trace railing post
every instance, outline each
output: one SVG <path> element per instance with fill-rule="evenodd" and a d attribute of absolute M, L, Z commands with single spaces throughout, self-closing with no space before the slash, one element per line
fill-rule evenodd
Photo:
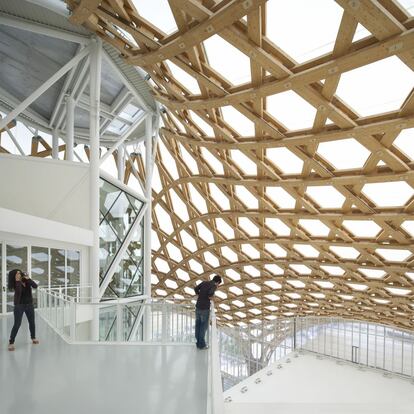
<path fill-rule="evenodd" d="M 70 341 L 73 342 L 76 340 L 76 304 L 74 298 L 70 298 Z"/>
<path fill-rule="evenodd" d="M 123 340 L 122 329 L 122 324 L 123 320 L 122 315 L 122 305 L 118 300 L 116 307 L 116 340 L 117 342 L 121 342 Z"/>

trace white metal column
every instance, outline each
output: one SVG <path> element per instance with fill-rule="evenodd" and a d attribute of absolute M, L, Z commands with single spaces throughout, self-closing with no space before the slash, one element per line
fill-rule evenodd
<path fill-rule="evenodd" d="M 59 157 L 59 136 L 58 131 L 55 127 L 52 132 L 52 158 L 54 159 L 58 159 Z"/>
<path fill-rule="evenodd" d="M 145 168 L 146 172 L 145 189 L 145 194 L 147 201 L 147 207 L 144 218 L 144 291 L 144 295 L 151 296 L 151 231 L 152 193 L 152 185 L 151 187 L 153 163 L 152 156 L 152 116 L 147 116 L 145 122 Z"/>
<path fill-rule="evenodd" d="M 101 59 L 102 47 L 101 40 L 96 37 L 91 40 L 90 69 L 90 165 L 90 225 L 93 232 L 93 245 L 90 250 L 90 260 L 89 275 L 92 288 L 92 297 L 97 298 L 99 294 L 99 173 L 100 157 L 99 148 L 100 144 L 99 129 L 100 95 L 101 73 Z M 91 328 L 92 339 L 98 339 L 99 333 L 99 316 L 95 310 Z"/>
<path fill-rule="evenodd" d="M 69 161 L 73 161 L 74 157 L 74 120 L 75 102 L 72 96 L 68 95 L 66 98 L 66 152 L 65 150 L 66 155 L 65 159 Z"/>
<path fill-rule="evenodd" d="M 125 162 L 125 149 L 123 144 L 120 144 L 117 150 L 117 162 L 118 176 L 118 180 L 122 182 L 124 182 Z"/>

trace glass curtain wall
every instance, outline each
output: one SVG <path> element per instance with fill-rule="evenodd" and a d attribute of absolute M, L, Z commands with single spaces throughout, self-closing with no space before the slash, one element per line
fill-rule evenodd
<path fill-rule="evenodd" d="M 137 218 L 143 206 L 143 202 L 134 197 L 121 189 L 101 178 L 100 185 L 100 282 L 102 283 L 114 259 Z M 143 219 L 141 223 L 135 230 L 131 240 L 119 264 L 115 270 L 113 277 L 104 294 L 104 298 L 122 298 L 140 295 L 143 293 L 143 256 L 142 252 L 143 244 Z"/>
<path fill-rule="evenodd" d="M 9 271 L 16 269 L 30 272 L 32 279 L 40 286 L 66 286 L 80 283 L 80 251 L 76 250 L 57 249 L 40 246 L 29 246 L 0 242 L 0 247 L 5 244 L 5 257 L 0 253 L 0 275 L 6 290 L 0 297 L 0 313 L 4 311 L 9 312 L 13 311 L 13 304 L 14 292 L 7 290 L 7 279 Z M 34 305 L 37 306 L 37 292 L 33 289 L 33 295 Z M 1 274 L 3 268 L 2 264 L 5 260 L 4 274 Z M 4 310 L 2 306 L 4 299 L 6 306 Z"/>

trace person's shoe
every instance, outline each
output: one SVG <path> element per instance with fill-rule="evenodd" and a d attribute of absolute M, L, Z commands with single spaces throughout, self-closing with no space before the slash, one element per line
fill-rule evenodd
<path fill-rule="evenodd" d="M 9 344 L 8 346 L 8 350 L 11 351 L 15 351 L 15 345 L 13 344 Z"/>
<path fill-rule="evenodd" d="M 39 340 L 37 339 L 32 339 L 32 344 L 35 345 L 39 344 Z"/>
<path fill-rule="evenodd" d="M 198 349 L 205 350 L 209 349 L 209 346 L 207 345 L 201 348 Z"/>

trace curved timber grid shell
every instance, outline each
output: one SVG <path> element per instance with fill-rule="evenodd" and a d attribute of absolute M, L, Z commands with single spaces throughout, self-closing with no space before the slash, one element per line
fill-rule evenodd
<path fill-rule="evenodd" d="M 217 274 L 225 276 L 216 303 L 222 323 L 237 324 L 283 316 L 323 315 L 368 320 L 409 328 L 414 328 L 413 212 L 414 208 L 414 20 L 409 0 L 319 0 L 315 1 L 207 0 L 132 1 L 128 0 L 66 0 L 72 11 L 71 21 L 84 25 L 116 47 L 129 64 L 141 66 L 149 75 L 155 97 L 165 108 L 154 172 L 153 199 L 153 288 L 158 296 L 192 297 L 195 281 Z"/>

